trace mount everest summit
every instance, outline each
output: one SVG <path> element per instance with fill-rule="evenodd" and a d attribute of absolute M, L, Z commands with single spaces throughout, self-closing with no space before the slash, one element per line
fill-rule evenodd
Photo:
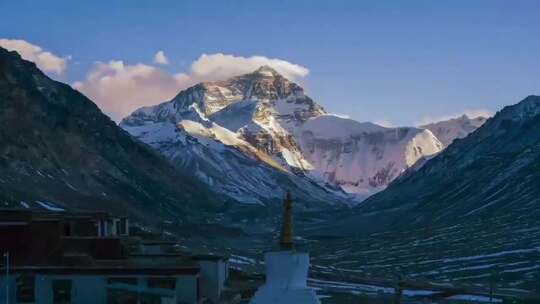
<path fill-rule="evenodd" d="M 270 67 L 263 66 L 252 73 L 235 77 L 222 81 L 201 83 L 182 91 L 171 100 L 154 106 L 140 108 L 121 121 L 120 126 L 140 140 L 150 145 L 172 161 L 177 167 L 188 169 L 201 180 L 218 191 L 245 203 L 262 203 L 281 198 L 286 189 L 291 189 L 300 200 L 333 204 L 344 201 L 358 201 L 384 188 L 394 179 L 418 160 L 440 152 L 456 132 L 444 137 L 444 144 L 433 134 L 430 127 L 418 128 L 410 127 L 388 128 L 367 122 L 361 122 L 332 115 L 305 94 L 303 88 L 287 79 Z"/>

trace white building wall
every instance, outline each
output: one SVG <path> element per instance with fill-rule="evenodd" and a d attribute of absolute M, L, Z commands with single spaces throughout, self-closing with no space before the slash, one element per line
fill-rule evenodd
<path fill-rule="evenodd" d="M 12 276 L 11 275 L 8 279 L 9 285 L 9 302 L 11 303 L 15 303 L 16 295 L 16 282 L 14 277 Z M 0 273 L 1 277 L 0 278 L 0 303 L 4 303 L 6 300 L 6 292 L 8 292 L 6 289 L 6 280 L 5 275 L 4 273 Z"/>
<path fill-rule="evenodd" d="M 94 303 L 99 304 L 106 304 L 107 298 L 107 280 L 105 277 L 93 276 L 78 276 L 73 278 L 72 293 L 72 303 L 90 304 Z"/>
<path fill-rule="evenodd" d="M 212 301 L 216 302 L 219 296 L 218 279 L 218 269 L 216 261 L 199 261 L 200 271 L 200 288 L 201 296 L 212 300 Z"/>
<path fill-rule="evenodd" d="M 71 276 L 61 275 L 53 276 L 37 275 L 35 279 L 35 286 L 36 304 L 53 304 L 53 293 L 52 282 L 55 280 L 72 280 L 71 298 L 73 303 L 82 304 L 106 304 L 107 294 L 107 288 L 106 290 L 107 283 L 106 278 L 98 276 Z"/>
<path fill-rule="evenodd" d="M 180 304 L 196 304 L 198 300 L 197 297 L 197 288 L 198 290 L 197 281 L 197 276 L 189 275 L 185 275 L 177 277 L 176 282 L 176 292 L 177 302 Z"/>
<path fill-rule="evenodd" d="M 302 303 L 305 304 L 320 304 L 315 292 L 312 288 L 307 287 L 307 279 L 309 267 L 309 255 L 306 253 L 287 251 L 280 251 L 278 252 L 269 252 L 265 254 L 266 276 L 265 284 L 259 288 L 250 302 L 250 304 L 277 304 L 275 303 L 290 304 Z"/>
<path fill-rule="evenodd" d="M 219 294 L 221 294 L 225 288 L 225 284 L 227 279 L 228 273 L 228 262 L 221 260 L 218 263 L 218 290 Z"/>
<path fill-rule="evenodd" d="M 35 296 L 36 304 L 53 304 L 53 297 L 52 282 L 48 276 L 40 275 L 35 275 Z"/>
<path fill-rule="evenodd" d="M 107 278 L 110 276 L 76 275 L 38 275 L 35 276 L 35 304 L 54 304 L 53 297 L 53 280 L 71 280 L 72 283 L 71 296 L 72 303 L 79 304 L 107 304 Z M 181 275 L 176 277 L 176 303 L 181 304 L 196 304 L 198 292 L 197 289 L 197 275 Z M 10 274 L 9 281 L 9 303 L 16 304 L 16 276 Z M 0 276 L 0 304 L 6 303 L 6 283 L 5 276 Z M 147 289 L 147 278 L 139 278 L 138 283 L 141 290 Z"/>
<path fill-rule="evenodd" d="M 219 299 L 221 294 L 224 289 L 228 271 L 227 272 L 228 263 L 222 260 L 200 260 L 199 263 L 201 275 L 200 281 L 201 287 L 201 295 L 210 299 L 216 303 Z"/>
<path fill-rule="evenodd" d="M 294 288 L 305 288 L 307 285 L 307 279 L 309 267 L 309 255 L 306 253 L 286 251 L 279 251 L 277 252 L 269 252 L 265 254 L 265 259 L 266 277 L 265 286 L 273 288 L 281 288 L 285 289 Z"/>

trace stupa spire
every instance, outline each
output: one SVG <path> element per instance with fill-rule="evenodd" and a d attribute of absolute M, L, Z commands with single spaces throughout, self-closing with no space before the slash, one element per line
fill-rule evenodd
<path fill-rule="evenodd" d="M 291 195 L 288 191 L 283 203 L 284 208 L 283 212 L 282 229 L 280 239 L 280 251 L 266 252 L 265 257 L 265 281 L 264 285 L 260 286 L 250 302 L 250 304 L 321 304 L 314 290 L 307 286 L 307 281 L 309 269 L 309 254 L 306 252 L 298 252 L 294 250 L 293 233 L 293 200 Z"/>
<path fill-rule="evenodd" d="M 283 203 L 283 209 L 284 207 L 283 213 L 282 226 L 280 238 L 280 250 L 286 251 L 290 251 L 294 249 L 294 245 L 293 222 L 293 202 L 292 197 L 289 190 L 286 195 L 285 199 Z"/>

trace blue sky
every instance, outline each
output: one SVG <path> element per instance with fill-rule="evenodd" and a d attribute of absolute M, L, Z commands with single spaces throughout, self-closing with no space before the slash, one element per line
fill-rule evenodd
<path fill-rule="evenodd" d="M 495 111 L 508 104 L 516 103 L 527 95 L 540 93 L 540 1 L 307 1 L 134 1 L 30 1 L 0 1 L 0 38 L 25 40 L 61 57 L 71 56 L 64 73 L 53 77 L 66 82 L 84 81 L 98 62 L 122 61 L 125 66 L 140 64 L 153 66 L 169 74 L 189 73 L 190 65 L 202 55 L 220 53 L 246 57 L 257 55 L 284 60 L 308 68 L 309 74 L 298 79 L 310 95 L 330 112 L 347 115 L 361 121 L 389 122 L 393 125 L 410 125 L 425 120 L 481 110 Z M 169 60 L 169 65 L 158 65 L 152 62 L 153 54 L 162 49 Z"/>

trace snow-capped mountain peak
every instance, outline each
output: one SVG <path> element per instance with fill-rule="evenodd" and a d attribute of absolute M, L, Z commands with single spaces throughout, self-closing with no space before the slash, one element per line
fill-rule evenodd
<path fill-rule="evenodd" d="M 431 131 L 444 145 L 446 147 L 452 143 L 456 139 L 463 138 L 481 126 L 486 122 L 487 118 L 480 116 L 473 118 L 471 118 L 465 114 L 459 117 L 441 121 L 428 124 L 420 126 L 420 128 L 427 129 Z"/>
<path fill-rule="evenodd" d="M 144 141 L 151 143 L 153 138 L 141 135 L 139 128 L 135 134 L 133 128 L 147 127 L 154 124 L 173 124 L 182 133 L 195 138 L 206 145 L 205 153 L 223 153 L 234 149 L 266 165 L 284 170 L 325 187 L 340 187 L 346 191 L 368 195 L 383 188 L 394 178 L 421 157 L 435 153 L 442 149 L 442 145 L 430 131 L 414 128 L 385 128 L 372 123 L 363 123 L 329 114 L 318 104 L 306 95 L 302 87 L 286 78 L 269 66 L 262 66 L 253 72 L 225 80 L 198 84 L 181 92 L 172 100 L 153 107 L 139 109 L 122 121 L 121 126 Z M 157 149 L 168 155 L 176 155 L 182 151 L 171 153 L 172 140 L 169 144 L 162 143 Z M 261 176 L 253 173 L 252 178 L 257 180 Z"/>
<path fill-rule="evenodd" d="M 443 146 L 435 136 L 428 130 L 407 127 L 399 128 L 387 128 L 368 122 L 361 123 L 353 120 L 331 115 L 324 115 L 311 119 L 303 124 L 297 134 L 302 150 L 316 170 L 310 174 L 319 174 L 319 178 L 341 186 L 345 191 L 367 196 L 383 188 L 406 169 L 423 157 L 435 154 L 442 150 Z"/>
<path fill-rule="evenodd" d="M 255 71 L 252 73 L 257 74 L 263 77 L 274 77 L 278 75 L 281 76 L 276 70 L 271 67 L 267 65 L 263 65 Z"/>

